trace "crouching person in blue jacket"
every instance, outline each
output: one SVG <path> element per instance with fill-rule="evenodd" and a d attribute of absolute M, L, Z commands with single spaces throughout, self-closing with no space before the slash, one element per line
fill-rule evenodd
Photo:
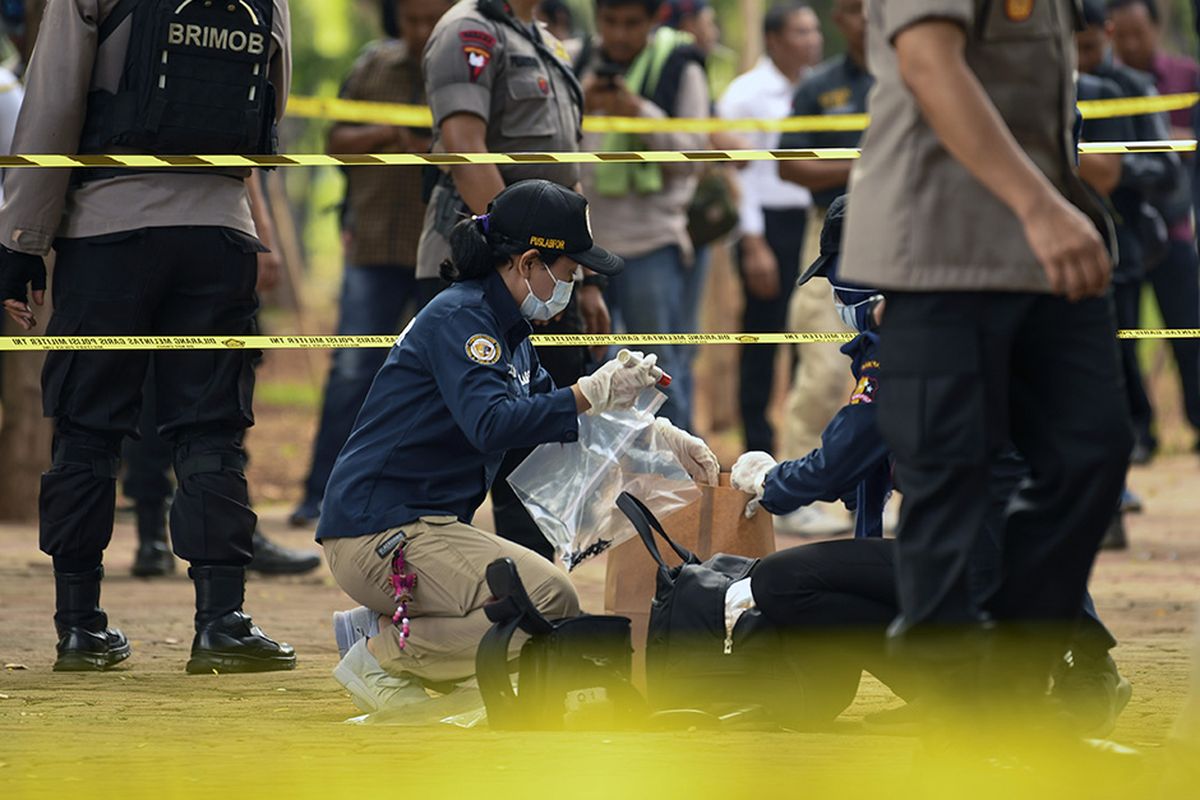
<path fill-rule="evenodd" d="M 887 629 L 898 614 L 894 540 L 883 539 L 882 511 L 893 489 L 890 451 L 876 428 L 876 405 L 879 400 L 879 326 L 886 304 L 882 293 L 840 281 L 838 269 L 845 197 L 833 202 L 820 237 L 821 256 L 801 275 L 800 284 L 820 275 L 831 281 L 841 320 L 859 334 L 840 349 L 849 357 L 856 384 L 849 399 L 823 431 L 821 447 L 800 459 L 778 463 L 766 452 L 748 452 L 732 466 L 732 486 L 755 496 L 747 513 L 760 505 L 772 514 L 786 514 L 813 502 L 842 500 L 856 514 L 855 539 L 818 542 L 783 550 L 764 559 L 753 574 L 752 589 L 759 610 L 789 633 L 789 649 L 802 676 L 808 718 L 812 720 L 832 719 L 853 701 L 862 669 L 872 673 L 906 701 L 915 699 L 917 691 L 912 675 L 916 665 L 902 663 L 887 647 Z M 1053 695 L 1083 734 L 1100 737 L 1110 732 L 1131 694 L 1130 682 L 1120 676 L 1108 651 L 1117 643 L 1100 620 L 1089 595 L 1084 598 L 1079 628 L 1055 675 Z M 996 455 L 992 468 L 990 511 L 965 573 L 972 594 L 984 609 L 1003 569 L 1003 513 L 1018 484 L 1028 475 L 1028 466 L 1011 446 Z M 873 727 L 898 729 L 919 723 L 919 703 L 868 717 Z"/>
<path fill-rule="evenodd" d="M 583 267 L 608 276 L 620 272 L 624 261 L 593 244 L 585 198 L 566 188 L 541 179 L 513 183 L 494 198 L 485 214 L 461 221 L 450 235 L 451 259 L 442 265 L 442 277 L 451 285 L 417 315 L 394 345 L 376 377 L 332 471 L 317 532 L 335 581 L 360 607 L 334 615 L 334 632 L 343 657 L 333 674 L 363 712 L 396 711 L 412 715 L 429 710 L 426 686 L 469 695 L 470 686 L 454 687 L 474 674 L 477 645 L 491 624 L 483 610 L 491 595 L 485 576 L 488 565 L 498 558 L 512 558 L 534 605 L 551 620 L 579 615 L 579 600 L 566 574 L 535 552 L 475 527 L 472 522 L 509 449 L 577 441 L 580 415 L 630 407 L 640 392 L 663 376 L 653 357 L 627 352 L 569 387 L 556 387 L 530 343 L 531 323 L 551 319 L 564 312 Z M 706 478 L 715 483 L 716 459 L 701 441 L 662 421 L 657 429 L 683 464 L 711 464 Z M 512 655 L 516 656 L 524 637 L 514 637 Z"/>

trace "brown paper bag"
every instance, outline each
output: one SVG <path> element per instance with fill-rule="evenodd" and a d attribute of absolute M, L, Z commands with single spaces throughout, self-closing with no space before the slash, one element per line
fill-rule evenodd
<path fill-rule="evenodd" d="M 762 509 L 748 520 L 743 513 L 751 496 L 730 487 L 729 474 L 721 474 L 718 487 L 703 486 L 700 500 L 660 520 L 664 529 L 673 540 L 703 560 L 719 552 L 754 557 L 763 557 L 775 551 L 773 520 L 770 514 Z M 634 652 L 634 683 L 644 688 L 644 655 L 650 606 L 655 592 L 657 566 L 639 538 L 635 537 L 615 547 L 608 552 L 605 591 L 605 613 L 630 617 Z M 680 560 L 670 548 L 659 540 L 660 551 L 669 565 L 679 564 Z"/>

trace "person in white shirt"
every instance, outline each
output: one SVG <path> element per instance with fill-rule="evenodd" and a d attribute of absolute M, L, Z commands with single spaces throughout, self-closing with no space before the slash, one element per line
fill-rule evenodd
<path fill-rule="evenodd" d="M 10 154 L 17 119 L 23 98 L 23 90 L 19 80 L 11 71 L 4 67 L 0 67 L 0 154 L 6 155 Z M 0 202 L 3 202 L 3 178 L 4 172 L 0 169 Z"/>
<path fill-rule="evenodd" d="M 812 200 L 808 189 L 781 180 L 774 162 L 752 162 L 739 172 L 740 197 L 737 258 L 745 299 L 741 330 L 752 332 L 776 332 L 784 330 L 789 299 L 795 286 L 804 243 L 807 213 Z M 763 20 L 765 54 L 754 68 L 733 81 L 716 106 L 721 118 L 785 118 L 790 116 L 794 94 L 807 69 L 821 59 L 823 43 L 819 20 L 811 7 L 795 1 L 778 4 L 768 10 Z M 746 448 L 777 453 L 776 433 L 767 415 L 775 377 L 776 348 L 772 345 L 757 345 L 740 349 L 740 407 Z M 768 150 L 778 148 L 779 134 L 771 132 L 741 133 L 749 148 Z M 832 535 L 849 529 L 845 523 L 827 519 L 815 520 L 824 527 L 811 532 Z"/>

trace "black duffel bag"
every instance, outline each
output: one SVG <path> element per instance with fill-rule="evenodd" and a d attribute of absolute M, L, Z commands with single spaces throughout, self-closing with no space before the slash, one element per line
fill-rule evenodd
<path fill-rule="evenodd" d="M 658 565 L 656 593 L 651 606 L 646 647 L 647 698 L 653 710 L 691 708 L 724 717 L 758 705 L 774 723 L 790 725 L 802 707 L 798 677 L 783 657 L 781 631 L 755 608 L 744 611 L 730 627 L 726 618 L 726 594 L 731 584 L 750 577 L 759 559 L 720 553 L 703 562 L 685 548 L 672 541 L 647 506 L 626 491 L 619 496 L 617 505 L 633 524 L 647 550 Z M 668 567 L 658 548 L 654 534 L 662 538 L 684 563 Z"/>
<path fill-rule="evenodd" d="M 539 612 L 529 597 L 512 560 L 504 557 L 491 563 L 485 574 L 495 600 L 485 606 L 485 613 L 494 624 L 483 637 L 476 654 L 476 679 L 487 710 L 489 728 L 500 730 L 607 729 L 630 727 L 645 718 L 645 702 L 630 682 L 632 648 L 630 622 L 627 617 L 587 615 L 552 621 Z M 519 693 L 514 689 L 509 676 L 509 645 L 518 628 L 531 635 L 519 653 Z"/>

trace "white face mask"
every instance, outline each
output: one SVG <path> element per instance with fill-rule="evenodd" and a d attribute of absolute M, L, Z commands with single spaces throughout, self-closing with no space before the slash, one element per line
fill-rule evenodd
<path fill-rule="evenodd" d="M 574 281 L 561 281 L 555 277 L 548 266 L 542 264 L 554 282 L 554 287 L 549 300 L 544 300 L 536 296 L 527 278 L 526 282 L 529 292 L 520 305 L 520 312 L 525 319 L 532 321 L 546 321 L 551 319 L 564 311 L 569 303 L 574 286 Z"/>
<path fill-rule="evenodd" d="M 869 316 L 873 310 L 873 304 L 882 299 L 882 295 L 874 295 L 866 299 L 852 304 L 844 304 L 835 297 L 835 306 L 840 319 L 846 327 L 861 333 L 871 329 L 873 321 Z"/>

